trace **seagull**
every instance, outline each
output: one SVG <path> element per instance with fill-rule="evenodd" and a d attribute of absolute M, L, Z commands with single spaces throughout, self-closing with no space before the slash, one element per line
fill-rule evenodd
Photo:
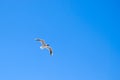
<path fill-rule="evenodd" d="M 40 49 L 48 49 L 50 53 L 51 57 L 53 54 L 53 53 L 52 49 L 48 43 L 47 45 L 43 39 L 36 38 L 35 40 L 41 42 L 42 46 L 40 46 Z"/>

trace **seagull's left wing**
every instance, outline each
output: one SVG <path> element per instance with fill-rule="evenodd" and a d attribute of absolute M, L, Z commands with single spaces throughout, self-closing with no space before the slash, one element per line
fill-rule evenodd
<path fill-rule="evenodd" d="M 53 52 L 51 47 L 46 48 L 49 50 L 51 57 L 53 54 Z"/>

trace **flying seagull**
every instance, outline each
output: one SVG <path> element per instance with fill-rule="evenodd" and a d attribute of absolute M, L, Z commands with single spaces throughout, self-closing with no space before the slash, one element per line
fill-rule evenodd
<path fill-rule="evenodd" d="M 47 45 L 43 39 L 36 38 L 35 40 L 41 42 L 42 46 L 39 47 L 42 49 L 48 49 L 50 53 L 51 57 L 53 54 L 53 53 L 52 49 L 48 43 Z"/>

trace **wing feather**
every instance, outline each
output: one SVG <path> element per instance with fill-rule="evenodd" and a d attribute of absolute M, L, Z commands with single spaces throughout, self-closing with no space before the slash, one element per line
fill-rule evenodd
<path fill-rule="evenodd" d="M 39 41 L 40 41 L 42 45 L 45 45 L 45 41 L 41 39 L 37 38 L 34 40 Z"/>
<path fill-rule="evenodd" d="M 48 49 L 50 53 L 51 57 L 53 54 L 53 52 L 51 47 L 48 47 Z"/>

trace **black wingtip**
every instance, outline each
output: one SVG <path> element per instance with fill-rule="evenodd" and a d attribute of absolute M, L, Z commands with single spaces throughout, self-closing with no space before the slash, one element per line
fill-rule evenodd
<path fill-rule="evenodd" d="M 35 41 L 40 41 L 40 39 L 39 38 L 35 38 Z"/>
<path fill-rule="evenodd" d="M 51 52 L 50 50 L 50 55 L 53 56 L 52 50 Z"/>

